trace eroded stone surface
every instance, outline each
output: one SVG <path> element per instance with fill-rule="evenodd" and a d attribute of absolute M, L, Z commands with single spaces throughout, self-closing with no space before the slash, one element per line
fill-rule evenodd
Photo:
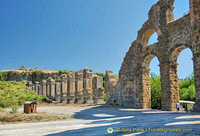
<path fill-rule="evenodd" d="M 177 74 L 177 58 L 179 54 L 183 49 L 188 48 L 192 50 L 193 56 L 194 72 L 196 95 L 196 100 L 195 109 L 200 112 L 200 43 L 200 0 L 190 0 L 190 12 L 186 15 L 174 21 L 173 14 L 173 6 L 174 0 L 160 0 L 155 4 L 153 5 L 149 12 L 148 16 L 148 20 L 143 24 L 142 28 L 138 31 L 138 35 L 137 39 L 133 42 L 123 61 L 121 68 L 119 72 L 119 80 L 114 77 L 112 71 L 107 71 L 106 74 L 105 91 L 107 100 L 105 101 L 109 104 L 117 104 L 135 108 L 142 108 L 147 109 L 151 108 L 151 94 L 149 76 L 149 65 L 151 60 L 156 56 L 160 63 L 161 84 L 162 104 L 162 110 L 169 110 L 173 111 L 176 110 L 176 105 L 179 101 L 178 79 Z M 149 38 L 155 31 L 158 36 L 158 43 L 148 45 Z"/>
<path fill-rule="evenodd" d="M 58 102 L 73 104 L 74 103 L 81 104 L 85 103 L 96 104 L 100 104 L 104 103 L 103 100 L 103 95 L 104 91 L 103 84 L 103 78 L 93 73 L 91 69 L 87 68 L 86 68 L 82 71 L 73 72 L 66 74 L 62 74 L 60 78 L 59 79 L 50 77 L 49 76 L 47 80 L 43 79 L 40 83 L 38 82 L 32 83 L 32 81 L 27 81 L 27 86 L 31 89 L 36 92 L 37 95 L 42 95 L 46 96 L 51 99 Z"/>

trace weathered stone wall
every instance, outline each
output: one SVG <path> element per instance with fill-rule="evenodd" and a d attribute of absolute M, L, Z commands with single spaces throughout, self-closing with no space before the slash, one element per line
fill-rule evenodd
<path fill-rule="evenodd" d="M 43 95 L 55 101 L 60 102 L 73 104 L 74 103 L 80 104 L 87 103 L 101 104 L 104 103 L 103 100 L 103 94 L 104 90 L 103 85 L 103 78 L 94 74 L 93 74 L 91 69 L 86 68 L 82 71 L 78 71 L 74 73 L 65 74 L 61 75 L 61 79 L 52 79 L 54 78 L 50 77 L 49 76 L 47 80 L 43 79 L 40 83 L 35 81 L 35 85 L 32 81 L 27 81 L 27 86 L 34 91 L 39 95 Z"/>
<path fill-rule="evenodd" d="M 200 39 L 199 41 L 200 33 L 200 0 L 190 0 L 190 13 L 174 21 L 173 9 L 175 8 L 173 6 L 174 0 L 160 0 L 155 4 L 153 5 L 149 12 L 149 17 L 147 21 L 143 24 L 142 28 L 138 31 L 138 35 L 137 39 L 133 42 L 123 61 L 121 68 L 119 72 L 119 80 L 115 79 L 111 71 L 106 71 L 106 79 L 105 90 L 107 98 L 106 102 L 109 104 L 117 104 L 135 108 L 142 108 L 147 109 L 151 108 L 151 95 L 149 75 L 149 65 L 151 60 L 156 56 L 160 63 L 161 84 L 162 106 L 162 110 L 169 110 L 173 111 L 176 110 L 176 103 L 179 103 L 178 76 L 177 78 L 177 58 L 179 54 L 183 49 L 187 48 L 191 49 L 193 55 L 194 71 L 196 94 L 196 100 L 195 109 L 200 111 L 200 66 Z M 158 36 L 158 43 L 148 45 L 149 38 L 155 31 Z"/>
<path fill-rule="evenodd" d="M 60 75 L 59 71 L 53 70 L 39 70 L 35 69 L 33 70 L 27 69 L 23 69 L 25 70 L 10 70 L 0 71 L 1 72 L 5 73 L 4 78 L 3 76 L 3 80 L 8 81 L 21 81 L 25 80 L 35 82 L 33 83 L 37 82 L 41 82 L 44 78 L 46 80 L 49 78 L 47 77 L 60 78 L 61 75 Z"/>

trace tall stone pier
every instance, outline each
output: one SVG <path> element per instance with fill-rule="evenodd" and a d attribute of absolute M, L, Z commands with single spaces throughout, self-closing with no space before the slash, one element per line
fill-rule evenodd
<path fill-rule="evenodd" d="M 67 75 L 65 74 L 64 73 L 61 77 L 61 102 L 66 103 L 67 103 L 67 96 L 68 84 Z"/>
<path fill-rule="evenodd" d="M 39 82 L 35 82 L 35 91 L 37 95 L 39 95 L 40 89 L 40 87 Z"/>
<path fill-rule="evenodd" d="M 61 83 L 60 82 L 56 82 L 55 89 L 55 93 L 56 91 L 55 96 L 55 100 L 59 102 L 61 102 Z"/>
<path fill-rule="evenodd" d="M 50 91 L 50 98 L 54 100 L 55 100 L 55 81 L 52 77 L 51 79 L 50 82 L 51 80 Z"/>
<path fill-rule="evenodd" d="M 107 104 L 114 104 L 114 100 L 117 100 L 115 99 L 114 98 L 114 94 L 115 96 L 114 91 L 114 90 L 116 86 L 118 81 L 112 71 L 108 71 L 107 69 L 105 77 L 105 87 L 106 101 Z"/>
<path fill-rule="evenodd" d="M 103 77 L 98 76 L 94 76 L 96 77 L 93 77 L 92 87 L 93 87 L 94 103 L 95 104 L 100 103 L 98 104 L 103 103 L 103 90 L 104 92 L 103 85 Z"/>
<path fill-rule="evenodd" d="M 27 84 L 26 84 L 31 91 L 33 86 L 33 85 L 32 81 L 27 81 Z"/>
<path fill-rule="evenodd" d="M 67 103 L 71 104 L 75 102 L 75 77 L 74 73 L 69 73 L 68 76 L 68 84 L 67 99 Z"/>
<path fill-rule="evenodd" d="M 50 89 L 51 83 L 51 79 L 50 76 L 47 80 L 47 85 L 46 90 L 47 88 L 46 96 L 49 97 L 50 97 Z"/>
<path fill-rule="evenodd" d="M 75 74 L 75 103 L 81 104 L 84 103 L 83 88 L 83 72 L 81 71 L 77 71 Z"/>
<path fill-rule="evenodd" d="M 41 82 L 42 94 L 44 96 L 48 95 L 47 94 L 47 81 L 43 79 Z"/>
<path fill-rule="evenodd" d="M 83 90 L 84 98 L 84 103 L 93 103 L 93 97 L 92 82 L 92 70 L 87 68 L 86 67 L 83 71 L 84 76 L 83 74 L 84 79 L 83 82 L 84 92 Z"/>

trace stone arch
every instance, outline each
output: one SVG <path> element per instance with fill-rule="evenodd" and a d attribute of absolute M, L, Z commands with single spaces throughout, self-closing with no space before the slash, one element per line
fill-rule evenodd
<path fill-rule="evenodd" d="M 178 82 L 177 71 L 177 65 L 176 61 L 179 53 L 186 48 L 191 48 L 193 55 L 194 72 L 196 95 L 196 106 L 195 110 L 200 111 L 200 55 L 199 33 L 200 27 L 200 22 L 199 18 L 200 14 L 200 0 L 190 0 L 190 14 L 180 18 L 176 20 L 173 20 L 173 6 L 174 0 L 158 0 L 152 7 L 149 12 L 148 20 L 143 24 L 142 28 L 138 31 L 138 35 L 136 40 L 132 44 L 127 53 L 121 66 L 119 73 L 119 80 L 111 89 L 110 84 L 106 84 L 106 91 L 112 93 L 107 93 L 107 96 L 113 96 L 113 93 L 120 96 L 121 98 L 119 101 L 117 98 L 117 103 L 120 105 L 136 108 L 149 108 L 148 102 L 151 100 L 147 97 L 150 89 L 150 84 L 146 82 L 149 76 L 149 65 L 154 56 L 157 56 L 160 64 L 161 93 L 162 97 L 162 110 L 176 111 L 176 103 L 179 102 Z M 151 46 L 147 47 L 149 38 L 155 31 L 158 36 L 158 43 Z M 110 97 L 108 103 L 113 102 L 113 97 Z M 178 44 L 183 43 L 185 44 Z"/>
<path fill-rule="evenodd" d="M 151 36 L 155 33 L 156 33 L 158 37 L 159 35 L 158 36 L 159 33 L 154 29 L 147 29 L 143 34 L 142 38 L 143 46 L 143 47 L 147 47 L 149 44 L 149 40 Z"/>
<path fill-rule="evenodd" d="M 170 75 L 170 79 L 171 93 L 171 108 L 172 110 L 176 110 L 176 103 L 179 103 L 179 91 L 178 82 L 177 67 L 178 63 L 177 65 L 177 59 L 179 55 L 184 49 L 189 48 L 192 52 L 193 55 L 193 52 L 190 46 L 182 44 L 178 44 L 174 46 L 170 51 L 170 67 L 169 71 Z"/>
<path fill-rule="evenodd" d="M 189 48 L 192 52 L 193 54 L 192 47 L 187 44 L 177 44 L 173 46 L 170 50 L 170 62 L 173 63 L 177 61 L 177 58 L 181 51 L 187 48 Z"/>
<path fill-rule="evenodd" d="M 147 54 L 143 57 L 142 68 L 142 91 L 143 105 L 142 105 L 144 109 L 150 109 L 151 107 L 151 92 L 150 79 L 149 75 L 150 70 L 149 66 L 151 61 L 154 57 L 157 57 L 158 59 L 159 61 L 159 59 L 156 55 L 152 53 L 153 54 Z"/>
<path fill-rule="evenodd" d="M 117 102 L 115 98 L 113 101 L 113 105 L 117 105 Z"/>

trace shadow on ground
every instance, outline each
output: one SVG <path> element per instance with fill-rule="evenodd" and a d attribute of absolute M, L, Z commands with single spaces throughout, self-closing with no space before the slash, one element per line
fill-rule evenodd
<path fill-rule="evenodd" d="M 79 112 L 75 113 L 74 118 L 82 120 L 87 121 L 83 126 L 70 130 L 52 134 L 48 136 L 58 136 L 62 135 L 71 136 L 110 136 L 133 135 L 188 135 L 200 135 L 200 113 L 191 113 L 173 112 L 169 112 L 154 110 L 143 110 L 127 109 L 116 106 L 110 106 L 102 105 L 88 109 L 83 110 Z M 181 132 L 153 132 L 153 128 L 162 131 L 169 131 L 170 128 L 173 131 L 181 131 Z M 114 131 L 112 134 L 108 134 L 107 128 L 112 127 Z M 118 129 L 121 132 L 117 132 Z M 183 131 L 188 131 L 184 133 Z"/>

